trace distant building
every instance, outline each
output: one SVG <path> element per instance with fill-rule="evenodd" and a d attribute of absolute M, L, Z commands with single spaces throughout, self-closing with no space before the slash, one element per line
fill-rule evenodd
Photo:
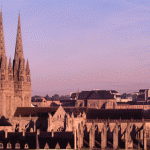
<path fill-rule="evenodd" d="M 140 89 L 138 93 L 136 101 L 143 102 L 149 102 L 150 100 L 150 89 Z"/>
<path fill-rule="evenodd" d="M 103 90 L 95 90 L 90 91 L 83 91 L 77 94 L 79 95 L 75 97 L 77 98 L 76 102 L 76 107 L 85 107 L 89 108 L 104 109 L 115 109 L 116 107 L 116 99 L 114 97 L 114 93 L 113 95 L 111 91 Z"/>

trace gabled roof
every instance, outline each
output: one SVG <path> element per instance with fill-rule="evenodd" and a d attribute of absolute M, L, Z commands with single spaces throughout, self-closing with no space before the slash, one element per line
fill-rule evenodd
<path fill-rule="evenodd" d="M 7 120 L 3 115 L 0 119 L 0 126 L 12 126 L 10 122 L 8 122 L 8 118 Z"/>
<path fill-rule="evenodd" d="M 48 143 L 49 147 L 49 149 L 55 149 L 55 147 L 57 143 L 59 144 L 61 149 L 66 149 L 66 147 L 69 141 L 71 148 L 74 148 L 74 137 L 73 132 L 54 132 L 54 137 L 51 137 L 51 133 L 49 133 L 43 132 L 43 133 L 39 135 L 39 141 L 40 149 L 44 148 L 45 144 Z"/>
<path fill-rule="evenodd" d="M 92 99 L 114 99 L 114 95 L 109 92 L 111 91 L 101 90 L 94 90 L 92 91 L 83 91 L 79 93 L 78 100 L 84 100 L 89 99 L 87 100 Z"/>
<path fill-rule="evenodd" d="M 18 107 L 16 110 L 15 115 L 14 113 L 14 117 L 19 117 L 19 114 L 24 117 L 28 117 L 29 115 L 34 116 L 39 116 L 41 114 L 51 113 L 53 115 L 56 111 L 58 108 L 59 107 Z"/>
<path fill-rule="evenodd" d="M 76 95 L 76 93 L 72 93 L 70 98 L 71 98 L 75 99 Z"/>
<path fill-rule="evenodd" d="M 78 98 L 79 100 L 83 100 L 87 99 L 92 92 L 93 91 L 82 91 L 81 93 L 80 91 Z"/>
<path fill-rule="evenodd" d="M 91 95 L 87 98 L 89 99 L 114 99 L 114 95 L 109 92 L 111 91 L 102 91 L 98 90 L 100 91 L 92 91 Z"/>
<path fill-rule="evenodd" d="M 22 117 L 29 117 L 30 115 L 34 117 L 39 116 L 42 114 L 46 114 L 51 113 L 52 115 L 53 116 L 59 107 L 18 107 L 16 110 L 15 115 L 14 113 L 14 117 L 19 117 L 20 114 Z M 85 113 L 87 108 L 85 107 L 78 108 L 72 107 L 64 107 L 62 108 L 66 111 L 65 112 L 70 114 L 70 116 L 73 112 L 75 115 L 79 115 L 81 111 L 82 114 L 84 110 Z"/>

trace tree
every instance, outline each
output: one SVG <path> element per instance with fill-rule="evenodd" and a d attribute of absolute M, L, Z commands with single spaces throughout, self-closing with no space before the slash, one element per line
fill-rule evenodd
<path fill-rule="evenodd" d="M 59 100 L 59 95 L 58 94 L 54 94 L 52 97 L 53 100 Z"/>
<path fill-rule="evenodd" d="M 50 98 L 48 94 L 46 94 L 45 99 L 48 100 Z"/>

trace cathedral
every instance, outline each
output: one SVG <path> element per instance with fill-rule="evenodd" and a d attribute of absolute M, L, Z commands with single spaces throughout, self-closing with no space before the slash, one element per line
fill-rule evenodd
<path fill-rule="evenodd" d="M 31 86 L 30 71 L 28 59 L 26 63 L 23 54 L 23 49 L 21 31 L 20 15 L 19 13 L 18 22 L 17 35 L 16 40 L 15 53 L 13 61 L 13 64 L 9 58 L 9 63 L 7 63 L 7 59 L 6 55 L 5 50 L 4 33 L 3 28 L 2 9 L 0 15 L 0 109 L 0 114 L 1 116 L 5 116 L 5 118 L 11 118 L 15 111 L 17 107 L 30 107 L 31 105 Z"/>
<path fill-rule="evenodd" d="M 143 149 L 145 150 L 150 149 L 150 110 L 136 109 L 122 109 L 124 110 L 115 109 L 116 107 L 114 96 L 115 91 L 85 91 L 77 94 L 76 107 L 65 107 L 61 106 L 53 107 L 31 107 L 31 84 L 29 62 L 25 62 L 23 54 L 23 49 L 21 31 L 20 15 L 19 13 L 17 32 L 15 52 L 13 64 L 9 58 L 9 62 L 7 65 L 7 58 L 5 52 L 5 47 L 3 27 L 2 10 L 0 16 L 0 88 L 0 116 L 1 114 L 0 123 L 0 149 L 72 149 L 104 149 L 108 148 L 119 149 Z"/>

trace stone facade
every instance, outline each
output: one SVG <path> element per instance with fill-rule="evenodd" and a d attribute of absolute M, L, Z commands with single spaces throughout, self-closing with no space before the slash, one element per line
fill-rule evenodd
<path fill-rule="evenodd" d="M 56 108 L 43 108 L 45 115 L 48 114 L 47 119 L 46 117 L 47 123 L 47 130 L 43 132 L 41 127 L 41 129 L 37 126 L 39 117 L 34 114 L 32 110 L 43 113 L 40 109 L 42 108 L 31 108 L 21 112 L 17 109 L 15 116 L 16 120 L 16 124 L 18 123 L 19 132 L 23 132 L 24 135 L 27 127 L 26 124 L 32 120 L 34 122 L 33 129 L 28 130 L 31 132 L 37 133 L 39 136 L 45 134 L 51 135 L 52 139 L 48 139 L 51 141 L 56 138 L 57 135 L 61 133 L 64 134 L 69 133 L 74 135 L 74 146 L 70 148 L 79 149 L 83 149 L 87 148 L 94 149 L 92 148 L 103 149 L 108 148 L 119 149 L 117 148 L 126 149 L 138 149 L 142 148 L 146 150 L 149 146 L 150 138 L 150 117 L 149 112 L 141 110 L 125 110 L 123 113 L 121 110 L 113 109 L 107 109 L 99 110 L 101 109 L 81 108 L 64 108 L 60 106 Z M 62 144 L 57 141 L 55 145 Z M 28 115 L 28 117 L 24 117 L 24 114 Z M 48 147 L 48 144 L 45 143 L 45 146 Z M 20 113 L 20 117 L 16 116 Z M 58 137 L 58 139 L 62 136 Z M 49 144 L 49 148 L 51 147 Z M 20 120 L 17 119 L 20 118 Z M 10 128 L 9 131 L 10 133 Z M 67 147 L 67 142 L 66 145 Z"/>
<path fill-rule="evenodd" d="M 17 107 L 30 107 L 31 105 L 31 85 L 30 72 L 28 60 L 25 67 L 25 60 L 23 54 L 23 50 L 21 32 L 20 15 L 19 13 L 18 24 L 17 34 L 16 43 L 15 54 L 13 62 L 13 66 L 10 58 L 7 66 L 7 58 L 5 52 L 5 46 L 4 39 L 3 26 L 2 11 L 1 9 L 0 18 L 0 109 L 0 114 L 1 116 L 5 116 L 7 118 L 12 118 L 13 115 Z"/>

